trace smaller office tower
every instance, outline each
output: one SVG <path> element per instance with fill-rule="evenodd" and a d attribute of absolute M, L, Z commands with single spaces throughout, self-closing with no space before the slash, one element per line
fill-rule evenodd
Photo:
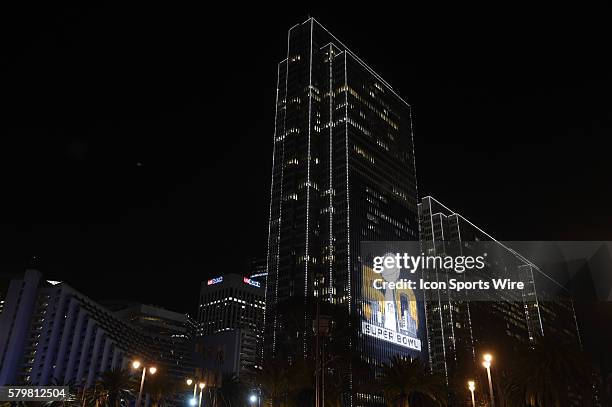
<path fill-rule="evenodd" d="M 258 349 L 260 349 L 263 331 L 263 321 L 265 306 L 263 285 L 254 279 L 236 274 L 227 274 L 203 282 L 201 288 L 197 330 L 198 342 L 197 346 L 201 351 L 211 353 L 222 351 L 225 360 L 230 360 L 238 354 L 239 363 L 226 363 L 217 359 L 212 366 L 208 363 L 203 367 L 229 373 L 238 374 L 252 368 L 259 367 Z M 227 335 L 236 337 L 231 340 Z"/>
<path fill-rule="evenodd" d="M 512 276 L 526 284 L 523 291 L 507 290 L 489 290 L 478 298 L 470 297 L 467 289 L 460 292 L 449 289 L 425 290 L 429 361 L 433 370 L 445 374 L 447 382 L 452 382 L 455 375 L 479 362 L 483 351 L 506 348 L 516 344 L 533 342 L 544 335 L 551 335 L 565 342 L 579 343 L 579 335 L 572 303 L 568 292 L 566 300 L 542 301 L 542 298 L 550 298 L 545 291 L 552 283 L 561 288 L 537 266 L 507 245 L 498 241 L 461 215 L 449 209 L 428 195 L 418 204 L 421 246 L 424 254 L 436 256 L 485 256 L 485 268 L 474 272 L 476 277 L 488 281 L 493 278 Z M 424 271 L 426 280 L 448 282 L 451 278 L 462 279 L 452 270 L 448 271 L 436 269 Z"/>

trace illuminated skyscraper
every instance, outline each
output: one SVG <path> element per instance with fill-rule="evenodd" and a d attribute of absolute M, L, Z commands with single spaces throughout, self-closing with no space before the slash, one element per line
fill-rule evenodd
<path fill-rule="evenodd" d="M 490 235 L 461 215 L 451 210 L 428 195 L 418 204 L 422 247 L 428 255 L 486 255 L 486 266 L 478 277 L 484 278 L 509 277 L 525 282 L 525 289 L 514 294 L 511 290 L 493 290 L 485 297 L 468 297 L 467 291 L 458 292 L 448 289 L 428 290 L 425 295 L 430 366 L 435 371 L 444 374 L 449 382 L 456 371 L 479 363 L 482 351 L 497 347 L 530 343 L 545 335 L 551 336 L 564 343 L 579 343 L 580 338 L 570 294 L 557 282 L 542 272 L 541 268 L 505 244 L 496 240 Z M 450 278 L 462 278 L 453 272 L 438 270 L 425 277 L 433 281 L 446 281 Z M 551 287 L 557 290 L 553 301 L 549 291 Z"/>
<path fill-rule="evenodd" d="M 345 306 L 353 315 L 361 313 L 362 262 L 360 248 L 361 241 L 395 241 L 418 240 L 417 195 L 410 107 L 389 84 L 314 19 L 290 27 L 287 39 L 287 57 L 278 64 L 278 71 L 268 238 L 265 343 L 266 358 L 279 353 L 279 340 L 288 336 L 298 339 L 301 357 L 312 357 L 312 315 L 304 315 L 303 325 L 292 332 L 276 315 L 276 305 L 290 299 L 314 297 L 335 304 Z M 402 351 L 402 347 L 388 343 L 388 355 Z M 367 340 L 363 336 L 359 346 L 368 354 Z"/>
<path fill-rule="evenodd" d="M 220 352 L 225 355 L 224 366 L 220 369 L 227 373 L 237 374 L 241 372 L 257 368 L 259 363 L 264 309 L 263 290 L 261 283 L 248 277 L 236 274 L 227 274 L 201 282 L 197 334 L 199 343 L 195 346 L 198 353 L 204 353 L 204 347 L 209 352 Z M 210 369 L 214 367 L 209 359 L 205 364 L 206 368 Z"/>

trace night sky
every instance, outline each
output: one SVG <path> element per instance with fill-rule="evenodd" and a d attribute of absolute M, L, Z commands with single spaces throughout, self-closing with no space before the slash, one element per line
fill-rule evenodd
<path fill-rule="evenodd" d="M 287 28 L 313 15 L 371 66 L 413 106 L 416 158 L 420 196 L 431 194 L 501 240 L 612 240 L 612 206 L 610 150 L 612 115 L 612 68 L 607 58 L 610 34 L 601 21 L 548 14 L 536 17 L 527 10 L 462 10 L 461 14 L 382 7 L 375 9 L 344 5 L 288 9 L 288 1 L 275 8 L 229 2 L 221 11 L 205 5 L 191 10 L 173 5 L 107 6 L 82 9 L 36 9 L 4 10 L 1 14 L 2 54 L 0 167 L 2 174 L 0 209 L 0 273 L 19 272 L 32 263 L 49 278 L 64 280 L 94 299 L 130 299 L 184 311 L 195 310 L 200 280 L 228 272 L 245 272 L 248 258 L 264 256 L 266 248 L 277 61 L 285 58 Z"/>

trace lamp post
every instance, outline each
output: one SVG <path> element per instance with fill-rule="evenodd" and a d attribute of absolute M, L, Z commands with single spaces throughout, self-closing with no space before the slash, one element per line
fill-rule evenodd
<path fill-rule="evenodd" d="M 492 360 L 492 355 L 488 354 L 486 354 L 482 356 L 484 360 L 482 364 L 486 368 L 487 372 L 488 380 L 489 391 L 491 400 L 491 407 L 495 407 L 495 404 L 493 390 L 491 373 L 490 369 Z"/>
<path fill-rule="evenodd" d="M 142 373 L 140 387 L 138 396 L 136 404 L 136 407 L 140 407 L 141 404 L 143 388 L 145 380 L 146 375 L 147 367 L 141 364 L 141 362 L 136 360 L 132 364 L 132 366 L 135 370 L 140 368 L 142 365 Z M 150 366 L 148 369 L 150 374 L 155 374 L 157 370 L 155 366 Z"/>
<path fill-rule="evenodd" d="M 195 405 L 196 396 L 197 386 L 198 388 L 198 383 L 190 378 L 189 377 L 186 381 L 187 385 L 190 386 L 193 384 L 194 385 L 193 390 L 193 395 L 192 399 L 190 403 L 193 405 Z"/>
<path fill-rule="evenodd" d="M 468 382 L 468 387 L 471 393 L 471 395 L 472 407 L 475 407 L 475 398 L 474 394 L 475 388 L 475 382 L 471 380 L 469 381 Z"/>
<path fill-rule="evenodd" d="M 204 382 L 200 382 L 198 386 L 199 386 L 200 390 L 199 400 L 198 407 L 201 407 L 202 399 L 202 397 L 203 391 L 206 385 Z"/>

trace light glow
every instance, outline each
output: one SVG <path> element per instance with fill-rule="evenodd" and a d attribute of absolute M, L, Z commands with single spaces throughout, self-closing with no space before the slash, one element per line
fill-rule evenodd
<path fill-rule="evenodd" d="M 207 284 L 208 286 L 217 284 L 222 282 L 223 280 L 223 276 L 221 276 L 216 278 L 210 279 L 207 282 Z"/>
<path fill-rule="evenodd" d="M 260 283 L 257 281 L 247 277 L 243 277 L 243 282 L 246 284 L 256 287 L 260 287 Z"/>

